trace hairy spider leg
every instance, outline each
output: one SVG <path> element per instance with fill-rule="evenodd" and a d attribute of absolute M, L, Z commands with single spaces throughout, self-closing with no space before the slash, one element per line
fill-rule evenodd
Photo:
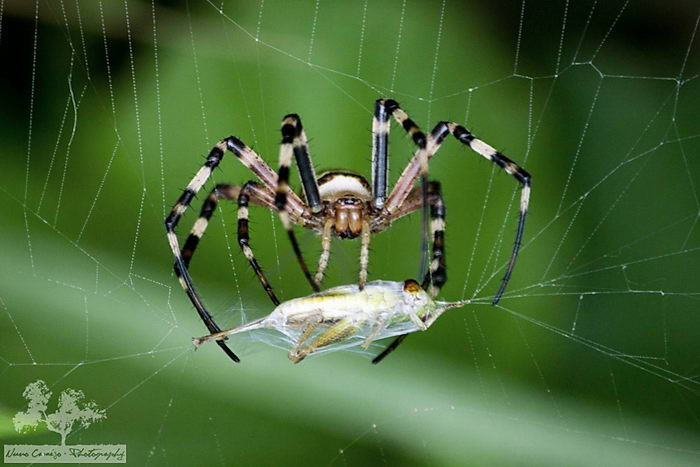
<path fill-rule="evenodd" d="M 390 130 L 389 119 L 390 115 L 382 99 L 375 101 L 375 108 L 372 126 L 372 132 L 373 136 L 372 145 L 372 157 L 371 161 L 372 175 L 372 184 L 373 206 L 379 210 L 383 207 L 387 197 L 388 175 L 388 137 Z"/>
<path fill-rule="evenodd" d="M 190 205 L 192 200 L 211 176 L 214 169 L 218 168 L 226 150 L 230 151 L 262 181 L 267 190 L 273 193 L 277 185 L 277 175 L 251 148 L 233 135 L 218 142 L 210 151 L 203 165 L 197 172 L 182 193 L 168 215 L 165 220 L 166 235 L 175 259 L 174 269 L 180 283 L 210 333 L 220 332 L 219 328 L 196 291 L 185 261 L 182 255 L 175 230 L 182 216 Z M 305 213 L 307 208 L 300 198 L 296 194 L 291 193 L 288 200 L 289 209 L 296 221 Z M 221 340 L 218 344 L 229 357 L 236 362 L 240 361 L 233 351 L 228 348 Z"/>
<path fill-rule="evenodd" d="M 328 219 L 324 224 L 321 237 L 321 243 L 322 249 L 321 254 L 319 257 L 317 270 L 315 278 L 316 283 L 320 284 L 322 281 L 329 261 L 331 241 L 332 239 L 332 229 L 334 222 L 332 219 Z"/>
<path fill-rule="evenodd" d="M 210 193 L 205 200 L 201 209 L 200 214 L 184 244 L 181 251 L 185 266 L 189 269 L 190 262 L 195 252 L 198 245 L 205 233 L 211 219 L 218 205 L 218 200 L 224 200 L 236 202 L 242 187 L 228 184 L 218 184 Z M 271 209 L 274 207 L 274 200 L 272 194 L 260 184 L 255 183 L 248 187 L 250 194 L 250 202 Z"/>
<path fill-rule="evenodd" d="M 361 235 L 360 264 L 360 268 L 358 285 L 361 291 L 365 286 L 367 281 L 369 258 L 369 247 L 371 236 L 371 234 L 368 221 L 365 218 L 362 222 Z"/>
<path fill-rule="evenodd" d="M 427 272 L 422 282 L 422 286 L 431 298 L 436 298 L 439 294 L 441 289 L 447 281 L 447 271 L 445 251 L 445 238 L 446 222 L 445 224 L 446 211 L 445 204 L 442 196 L 440 183 L 432 180 L 428 185 L 428 196 L 430 207 L 430 230 L 432 237 L 432 259 Z"/>
<path fill-rule="evenodd" d="M 199 217 L 195 223 L 181 251 L 181 255 L 184 261 L 185 267 L 189 270 L 190 262 L 202 237 L 205 233 L 211 219 L 220 199 L 237 202 L 241 192 L 243 191 L 244 187 L 226 184 L 219 184 L 213 189 L 205 200 L 202 206 Z M 249 202 L 271 209 L 274 207 L 274 200 L 272 194 L 261 184 L 254 182 L 249 182 L 245 190 L 249 197 Z"/>
<path fill-rule="evenodd" d="M 166 231 L 168 240 L 175 258 L 174 270 L 182 287 L 188 296 L 210 333 L 220 332 L 221 330 L 207 310 L 195 289 L 180 250 L 175 229 L 182 215 L 186 210 L 194 197 L 208 179 L 213 171 L 219 164 L 223 157 L 226 146 L 225 140 L 218 143 L 210 152 L 204 164 L 189 183 L 165 220 Z M 225 353 L 235 362 L 241 361 L 237 356 L 222 340 L 217 343 Z"/>
<path fill-rule="evenodd" d="M 428 164 L 429 154 L 428 139 L 424 133 L 394 99 L 378 99 L 375 104 L 375 116 L 373 120 L 373 128 L 378 129 L 374 132 L 373 151 L 373 179 L 376 193 L 380 198 L 375 199 L 375 207 L 381 209 L 384 205 L 386 198 L 388 163 L 388 137 L 390 126 L 388 120 L 390 115 L 406 132 L 418 148 L 415 156 L 421 161 L 420 183 L 423 195 L 422 199 L 427 201 L 428 189 Z M 428 254 L 429 220 L 428 201 L 422 203 L 421 261 L 420 259 L 419 277 L 426 273 L 426 266 Z"/>
<path fill-rule="evenodd" d="M 318 213 L 322 209 L 316 177 L 309 153 L 307 140 L 299 116 L 295 114 L 289 114 L 283 118 L 281 129 L 282 139 L 280 146 L 278 180 L 275 199 L 275 203 L 282 225 L 286 231 L 296 257 L 304 275 L 315 293 L 320 291 L 319 282 L 313 279 L 303 256 L 287 211 L 287 196 L 290 191 L 289 186 L 289 176 L 293 153 L 295 156 L 307 202 L 313 213 Z"/>
<path fill-rule="evenodd" d="M 423 280 L 421 287 L 425 290 L 431 298 L 435 298 L 439 293 L 441 289 L 447 281 L 447 273 L 445 249 L 445 231 L 446 227 L 445 218 L 445 204 L 441 192 L 441 187 L 439 182 L 431 181 L 428 185 L 428 202 L 430 206 L 430 230 L 432 234 L 432 259 L 428 270 Z M 404 341 L 408 334 L 404 334 L 398 336 L 378 355 L 372 360 L 372 364 L 377 364 L 393 351 Z M 422 196 L 422 189 L 418 187 L 412 191 L 412 197 Z M 414 201 L 412 205 L 418 204 Z"/>
<path fill-rule="evenodd" d="M 447 134 L 452 134 L 457 140 L 466 145 L 479 155 L 492 162 L 501 168 L 508 174 L 514 177 L 521 185 L 520 206 L 518 224 L 514 243 L 508 263 L 499 288 L 494 297 L 492 304 L 494 305 L 498 303 L 506 288 L 513 271 L 522 241 L 531 190 L 531 176 L 527 171 L 483 141 L 477 138 L 466 128 L 453 122 L 439 122 L 432 131 L 427 143 L 427 157 L 430 158 L 436 153 Z M 421 173 L 423 155 L 419 154 L 424 151 L 419 150 L 413 157 L 396 183 L 385 205 L 384 209 L 390 219 L 393 213 L 398 211 L 410 193 L 413 185 Z"/>
<path fill-rule="evenodd" d="M 237 233 L 238 243 L 244 255 L 255 272 L 265 291 L 275 306 L 281 303 L 275 294 L 267 278 L 259 265 L 250 245 L 249 228 L 249 212 L 248 208 L 250 198 L 249 189 L 256 182 L 248 181 L 240 191 L 237 202 L 238 203 L 237 220 Z"/>

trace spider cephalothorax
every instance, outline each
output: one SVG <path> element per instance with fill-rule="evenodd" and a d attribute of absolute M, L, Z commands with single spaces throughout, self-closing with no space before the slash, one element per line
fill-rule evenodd
<path fill-rule="evenodd" d="M 175 269 L 181 284 L 211 333 L 220 331 L 195 290 L 187 268 L 197 246 L 220 199 L 235 201 L 238 206 L 238 244 L 275 306 L 280 303 L 254 255 L 250 242 L 248 219 L 249 202 L 278 212 L 303 273 L 314 291 L 319 291 L 329 259 L 332 238 L 349 239 L 359 238 L 361 242 L 358 284 L 361 290 L 367 282 L 370 236 L 387 229 L 393 221 L 423 207 L 430 208 L 430 234 L 432 238 L 432 259 L 422 285 L 431 297 L 435 297 L 447 280 L 444 243 L 445 209 L 438 181 L 427 182 L 428 164 L 446 137 L 450 134 L 481 156 L 499 166 L 521 184 L 520 213 L 514 246 L 500 286 L 492 302 L 496 304 L 504 292 L 513 270 L 521 243 L 530 194 L 530 174 L 462 126 L 452 122 L 439 122 L 428 135 L 424 134 L 393 99 L 376 100 L 372 130 L 373 134 L 371 186 L 363 176 L 342 170 L 329 171 L 317 178 L 309 155 L 307 140 L 299 117 L 292 113 L 283 119 L 278 173 L 274 172 L 251 148 L 234 136 L 223 139 L 212 148 L 204 164 L 187 186 L 165 221 L 168 239 L 176 260 Z M 174 230 L 183 213 L 223 158 L 225 151 L 231 151 L 260 181 L 249 181 L 241 186 L 222 184 L 216 186 L 205 200 L 200 215 L 181 250 Z M 391 116 L 406 131 L 418 148 L 388 195 L 388 138 Z M 295 224 L 320 233 L 322 248 L 316 274 L 312 276 L 302 255 L 293 228 Z M 303 191 L 301 196 L 291 190 L 288 184 L 293 155 L 298 167 Z M 375 363 L 398 345 L 405 336 L 400 336 L 376 359 Z M 234 361 L 239 360 L 223 341 L 217 342 Z M 421 186 L 415 186 L 419 177 L 423 182 Z"/>
<path fill-rule="evenodd" d="M 363 225 L 368 219 L 372 212 L 371 199 L 372 199 L 370 186 L 364 177 L 347 171 L 331 171 L 323 174 L 318 180 L 319 192 L 327 222 L 332 222 L 332 230 L 334 235 L 340 238 L 349 239 L 358 237 L 362 230 Z"/>

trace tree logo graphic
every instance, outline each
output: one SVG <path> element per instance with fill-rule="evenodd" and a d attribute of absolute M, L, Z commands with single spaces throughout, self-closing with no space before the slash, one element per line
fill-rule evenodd
<path fill-rule="evenodd" d="M 84 402 L 85 396 L 82 391 L 68 388 L 61 392 L 56 410 L 52 413 L 47 413 L 48 403 L 52 394 L 45 382 L 40 379 L 27 385 L 22 395 L 28 402 L 27 410 L 18 412 L 13 419 L 14 426 L 17 432 L 24 433 L 37 428 L 40 423 L 44 423 L 48 430 L 58 433 L 61 437 L 61 446 L 65 446 L 66 438 L 77 424 L 83 428 L 89 427 L 92 423 L 106 418 L 105 409 L 100 409 L 94 401 Z"/>

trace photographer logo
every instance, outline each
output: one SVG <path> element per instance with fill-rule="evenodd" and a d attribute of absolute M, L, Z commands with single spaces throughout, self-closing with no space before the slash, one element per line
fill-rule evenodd
<path fill-rule="evenodd" d="M 23 395 L 27 402 L 27 409 L 16 414 L 12 420 L 17 433 L 30 433 L 42 424 L 49 430 L 60 436 L 60 444 L 50 445 L 4 445 L 4 463 L 126 463 L 126 445 L 74 445 L 66 444 L 67 437 L 77 428 L 85 429 L 95 423 L 107 418 L 105 409 L 99 408 L 94 401 L 84 402 L 85 396 L 82 391 L 68 388 L 60 393 L 55 411 L 48 413 L 52 393 L 44 381 L 38 380 L 26 386 Z"/>

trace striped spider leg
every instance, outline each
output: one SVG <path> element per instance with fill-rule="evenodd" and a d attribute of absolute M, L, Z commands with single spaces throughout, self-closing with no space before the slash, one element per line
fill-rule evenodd
<path fill-rule="evenodd" d="M 441 187 L 438 181 L 429 181 L 427 188 L 427 203 L 430 208 L 430 231 L 432 235 L 432 258 L 428 270 L 425 274 L 421 286 L 431 298 L 436 298 L 447 279 L 447 272 L 445 252 L 445 204 L 441 194 Z M 413 188 L 407 198 L 393 216 L 397 218 L 422 208 L 424 204 L 423 187 L 420 185 Z M 401 343 L 409 334 L 403 334 L 398 336 L 378 355 L 372 361 L 373 365 L 379 363 Z"/>
<path fill-rule="evenodd" d="M 452 134 L 457 140 L 471 148 L 476 153 L 500 167 L 508 174 L 514 177 L 521 185 L 521 191 L 519 217 L 515 240 L 507 266 L 499 288 L 491 304 L 497 304 L 505 291 L 513 270 L 521 246 L 531 189 L 531 177 L 529 173 L 514 162 L 483 141 L 477 138 L 466 128 L 453 122 L 439 122 L 431 132 L 425 153 L 429 159 L 435 154 L 448 134 Z M 419 150 L 409 163 L 397 182 L 385 205 L 384 209 L 390 219 L 410 194 L 412 187 L 422 170 L 423 151 Z"/>
<path fill-rule="evenodd" d="M 417 155 L 421 162 L 421 191 L 424 199 L 428 199 L 428 171 L 427 142 L 426 136 L 414 122 L 399 105 L 396 101 L 389 99 L 378 99 L 375 103 L 375 113 L 373 121 L 373 134 L 372 171 L 373 187 L 375 196 L 374 207 L 382 210 L 387 197 L 388 177 L 388 137 L 390 129 L 389 120 L 392 115 L 395 120 L 406 132 L 418 148 Z M 420 275 L 424 275 L 425 269 L 425 261 L 427 257 L 428 221 L 428 202 L 422 202 L 423 214 Z"/>
<path fill-rule="evenodd" d="M 315 293 L 320 291 L 320 280 L 313 279 L 299 247 L 287 209 L 287 202 L 289 190 L 289 174 L 293 154 L 296 160 L 306 200 L 313 214 L 317 214 L 323 210 L 314 168 L 309 155 L 307 139 L 302 126 L 301 120 L 297 114 L 289 114 L 284 117 L 281 128 L 282 136 L 279 159 L 278 182 L 274 202 L 282 224 L 285 229 L 303 273 Z M 322 270 L 320 264 L 318 269 Z"/>
<path fill-rule="evenodd" d="M 383 208 L 384 215 L 389 222 L 407 213 L 405 203 L 416 195 L 413 186 L 419 177 L 425 178 L 425 173 L 428 160 L 433 157 L 448 134 L 452 134 L 457 140 L 469 147 L 479 155 L 501 167 L 504 171 L 515 178 L 521 185 L 520 210 L 514 245 L 498 290 L 492 301 L 493 306 L 497 304 L 504 293 L 514 268 L 521 245 L 531 189 L 531 178 L 530 174 L 491 146 L 476 137 L 466 128 L 456 123 L 443 121 L 438 123 L 422 145 L 417 142 L 419 148 L 397 181 Z M 431 296 L 435 297 L 446 281 L 444 254 L 444 248 L 436 259 L 434 246 L 433 259 L 422 286 L 430 289 Z M 395 119 L 415 137 L 420 138 L 420 131 L 417 127 L 399 107 L 395 101 L 384 100 L 383 105 L 392 110 Z M 444 243 L 444 203 L 442 203 L 442 220 L 438 215 L 438 207 L 433 207 L 431 211 L 431 230 L 434 236 L 434 243 Z M 400 335 L 384 350 L 371 362 L 377 364 L 390 353 L 405 339 L 406 335 Z M 436 238 L 439 231 L 440 239 Z"/>
<path fill-rule="evenodd" d="M 204 164 L 189 183 L 165 220 L 165 224 L 168 241 L 175 258 L 174 270 L 182 287 L 210 332 L 215 333 L 221 330 L 210 315 L 196 290 L 188 270 L 189 263 L 215 209 L 219 199 L 233 200 L 237 199 L 239 205 L 238 236 L 241 249 L 258 276 L 266 291 L 275 305 L 280 303 L 258 265 L 248 241 L 247 210 L 248 201 L 273 210 L 274 204 L 274 191 L 278 184 L 278 178 L 274 171 L 250 148 L 237 138 L 231 136 L 217 143 L 211 150 Z M 182 216 L 195 196 L 210 177 L 214 169 L 218 167 L 226 150 L 231 152 L 264 183 L 249 182 L 242 187 L 230 185 L 218 185 L 205 200 L 199 217 L 181 251 L 175 230 Z M 296 222 L 308 211 L 308 206 L 293 192 L 288 199 L 286 205 L 292 219 Z M 218 345 L 235 363 L 241 360 L 229 349 L 223 341 L 218 341 Z"/>

